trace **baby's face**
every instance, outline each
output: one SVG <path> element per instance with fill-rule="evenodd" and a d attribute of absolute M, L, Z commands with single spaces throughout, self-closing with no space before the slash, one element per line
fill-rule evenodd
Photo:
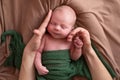
<path fill-rule="evenodd" d="M 73 28 L 74 22 L 71 17 L 71 14 L 70 14 L 66 12 L 67 13 L 58 10 L 58 11 L 53 12 L 53 14 L 47 29 L 50 34 L 55 38 L 66 38 L 71 31 L 74 27 Z"/>

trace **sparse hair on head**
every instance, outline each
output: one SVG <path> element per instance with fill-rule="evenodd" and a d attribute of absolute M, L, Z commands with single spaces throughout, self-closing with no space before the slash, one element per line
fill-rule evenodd
<path fill-rule="evenodd" d="M 76 19 L 76 14 L 74 10 L 69 6 L 65 5 L 61 5 L 63 6 L 57 6 L 59 7 L 55 8 L 53 12 L 60 10 L 68 13 L 72 15 L 71 16 L 73 19 L 75 25 Z"/>

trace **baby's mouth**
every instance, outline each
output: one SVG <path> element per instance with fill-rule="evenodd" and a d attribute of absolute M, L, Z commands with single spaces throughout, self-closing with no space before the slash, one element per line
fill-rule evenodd
<path fill-rule="evenodd" d="M 54 32 L 53 33 L 53 34 L 58 35 L 60 35 L 60 33 Z"/>

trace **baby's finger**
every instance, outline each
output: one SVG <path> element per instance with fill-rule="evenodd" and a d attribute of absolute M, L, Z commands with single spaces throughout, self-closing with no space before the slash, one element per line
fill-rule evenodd
<path fill-rule="evenodd" d="M 49 72 L 47 68 L 46 69 L 44 73 L 45 74 L 47 74 Z"/>
<path fill-rule="evenodd" d="M 75 48 L 81 49 L 79 48 L 83 47 L 78 43 L 74 43 Z"/>
<path fill-rule="evenodd" d="M 75 40 L 74 43 L 75 44 L 79 46 L 82 46 L 83 44 L 81 41 L 77 40 Z"/>
<path fill-rule="evenodd" d="M 75 38 L 74 43 L 75 47 L 76 46 L 82 47 L 83 45 L 83 43 L 81 39 L 77 38 Z"/>

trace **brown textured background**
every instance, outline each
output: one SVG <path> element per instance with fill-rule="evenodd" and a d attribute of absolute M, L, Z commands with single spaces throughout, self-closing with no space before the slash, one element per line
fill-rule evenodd
<path fill-rule="evenodd" d="M 120 1 L 118 0 L 0 0 L 0 34 L 1 36 L 2 32 L 9 30 L 15 30 L 19 32 L 23 37 L 24 42 L 27 43 L 33 34 L 32 35 L 32 31 L 34 28 L 38 28 L 48 11 L 49 9 L 53 9 L 58 6 L 63 4 L 71 6 L 76 12 L 77 14 L 77 20 L 76 25 L 82 27 L 86 28 L 90 33 L 91 34 L 91 38 L 96 45 L 99 50 L 110 63 L 113 68 L 119 73 L 120 63 Z M 5 60 L 9 55 L 9 51 L 7 47 L 9 42 L 9 37 L 5 44 L 1 45 L 0 48 L 0 80 L 17 80 L 19 72 L 17 69 L 10 67 L 5 67 L 2 65 Z"/>

